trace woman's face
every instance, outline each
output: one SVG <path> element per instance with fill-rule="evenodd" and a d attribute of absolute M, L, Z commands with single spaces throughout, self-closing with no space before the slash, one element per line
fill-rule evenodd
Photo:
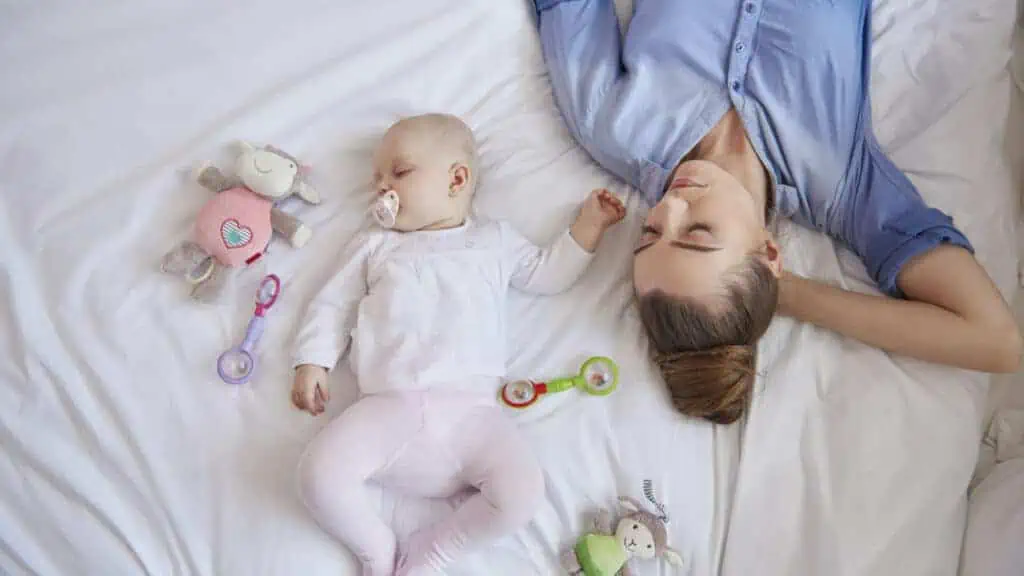
<path fill-rule="evenodd" d="M 763 208 L 735 177 L 715 164 L 707 161 L 693 160 L 680 165 L 661 201 L 649 211 L 642 234 L 635 250 L 634 283 L 637 293 L 641 295 L 657 290 L 672 296 L 700 298 L 711 295 L 725 295 L 723 275 L 741 263 L 753 252 L 761 253 L 773 270 L 780 271 L 778 250 L 765 227 Z"/>

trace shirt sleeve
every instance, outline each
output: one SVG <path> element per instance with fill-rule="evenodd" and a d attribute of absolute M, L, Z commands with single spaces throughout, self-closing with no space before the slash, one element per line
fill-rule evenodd
<path fill-rule="evenodd" d="M 948 244 L 962 247 L 973 253 L 973 247 L 963 233 L 954 226 L 952 218 L 939 210 L 928 206 L 907 176 L 891 162 L 873 138 L 867 137 L 867 157 L 859 174 L 860 182 L 843 215 L 846 240 L 863 260 L 869 273 L 882 291 L 894 297 L 904 297 L 897 284 L 899 273 L 910 260 L 943 244 Z"/>
<path fill-rule="evenodd" d="M 602 167 L 632 185 L 642 190 L 648 201 L 656 201 L 662 195 L 669 171 L 650 159 L 657 152 L 648 149 L 652 144 L 650 132 L 644 125 L 646 119 L 652 117 L 653 102 L 648 91 L 635 86 L 637 79 L 625 70 L 622 60 L 620 30 L 613 0 L 536 0 L 540 41 L 555 99 L 571 133 L 577 141 Z M 650 126 L 656 133 L 660 127 Z"/>
<path fill-rule="evenodd" d="M 542 248 L 529 241 L 508 224 L 502 223 L 501 228 L 504 262 L 509 272 L 510 283 L 514 288 L 535 294 L 552 295 L 565 291 L 574 284 L 587 268 L 593 258 L 593 254 L 586 251 L 574 240 L 568 230 L 558 236 L 549 246 Z"/>
<path fill-rule="evenodd" d="M 351 331 L 354 326 L 360 300 L 367 294 L 367 263 L 377 239 L 375 234 L 358 233 L 347 245 L 340 256 L 341 267 L 326 283 L 308 306 L 296 337 L 293 365 L 310 364 L 332 369 L 341 358 L 348 344 Z"/>

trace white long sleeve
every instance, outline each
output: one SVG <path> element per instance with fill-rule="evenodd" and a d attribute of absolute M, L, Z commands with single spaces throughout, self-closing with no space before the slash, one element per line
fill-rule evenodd
<path fill-rule="evenodd" d="M 404 233 L 378 230 L 354 241 L 345 251 L 341 267 L 310 305 L 298 335 L 295 364 L 308 363 L 332 368 L 341 358 L 352 334 L 349 362 L 364 394 L 443 387 L 492 394 L 491 387 L 505 374 L 506 300 L 510 286 L 540 294 L 554 294 L 571 286 L 593 258 L 566 232 L 545 249 L 534 245 L 506 224 L 469 222 L 453 229 Z"/>
<path fill-rule="evenodd" d="M 340 267 L 311 302 L 307 309 L 297 334 L 293 365 L 311 364 L 333 369 L 347 348 L 350 334 L 355 324 L 357 310 L 360 302 L 367 292 L 367 263 L 374 248 L 380 241 L 379 234 L 361 232 L 350 241 L 340 256 Z"/>
<path fill-rule="evenodd" d="M 573 238 L 568 230 L 561 234 L 547 247 L 539 247 L 528 240 L 507 224 L 502 224 L 502 234 L 506 257 L 511 259 L 512 270 L 510 278 L 512 287 L 534 294 L 551 295 L 560 293 L 571 287 L 580 277 L 592 261 L 594 255 L 581 247 Z"/>

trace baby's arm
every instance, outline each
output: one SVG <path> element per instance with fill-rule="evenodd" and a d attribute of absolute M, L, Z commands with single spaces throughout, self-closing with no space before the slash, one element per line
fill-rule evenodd
<path fill-rule="evenodd" d="M 327 282 L 308 307 L 297 334 L 293 363 L 296 369 L 292 393 L 293 404 L 315 415 L 323 412 L 325 404 L 329 398 L 326 383 L 326 374 L 340 359 L 348 345 L 349 334 L 354 324 L 359 302 L 367 290 L 366 263 L 375 243 L 375 235 L 361 233 L 352 239 L 340 256 L 341 267 Z"/>
<path fill-rule="evenodd" d="M 516 288 L 532 293 L 549 295 L 559 293 L 569 288 L 580 277 L 591 261 L 598 244 L 606 229 L 621 220 L 625 214 L 625 208 L 617 198 L 606 190 L 594 190 L 586 201 L 570 230 L 560 236 L 547 248 L 537 247 L 507 226 L 503 227 L 505 252 L 512 258 L 511 284 Z"/>

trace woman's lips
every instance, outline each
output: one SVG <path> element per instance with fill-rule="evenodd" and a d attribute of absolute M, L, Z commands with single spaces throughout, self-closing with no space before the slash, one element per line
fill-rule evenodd
<path fill-rule="evenodd" d="M 684 176 L 680 176 L 673 179 L 670 188 L 704 187 L 706 186 L 700 182 Z"/>

